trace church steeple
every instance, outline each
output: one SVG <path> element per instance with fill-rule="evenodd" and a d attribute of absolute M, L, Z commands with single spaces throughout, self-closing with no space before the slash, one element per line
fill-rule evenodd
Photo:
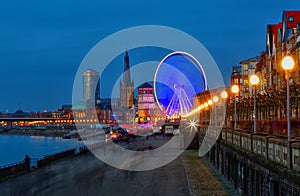
<path fill-rule="evenodd" d="M 131 84 L 131 78 L 129 68 L 130 70 L 129 57 L 127 49 L 124 57 L 124 65 L 123 80 L 123 85 L 127 85 L 126 86 Z"/>
<path fill-rule="evenodd" d="M 122 78 L 120 82 L 120 104 L 121 108 L 130 108 L 134 103 L 134 83 L 131 79 L 130 70 L 129 58 L 128 51 L 126 50 L 124 58 L 124 70 Z"/>

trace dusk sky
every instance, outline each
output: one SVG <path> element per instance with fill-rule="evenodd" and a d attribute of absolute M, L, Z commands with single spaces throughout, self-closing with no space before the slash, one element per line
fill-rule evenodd
<path fill-rule="evenodd" d="M 96 44 L 105 37 L 122 29 L 139 25 L 163 25 L 173 27 L 185 32 L 194 37 L 206 47 L 213 57 L 221 70 L 226 84 L 229 84 L 232 65 L 238 65 L 240 61 L 256 56 L 265 49 L 265 34 L 267 24 L 278 23 L 281 19 L 283 10 L 300 10 L 300 0 L 217 0 L 203 1 L 199 0 L 183 1 L 140 0 L 130 1 L 120 1 L 112 0 L 108 1 L 92 0 L 83 1 L 73 0 L 20 0 L 18 1 L 2 1 L 0 8 L 0 55 L 1 77 L 0 112 L 5 112 L 6 108 L 10 112 L 14 112 L 20 108 L 25 111 L 34 111 L 53 110 L 60 108 L 62 104 L 71 104 L 73 81 L 77 70 L 86 53 Z M 138 56 L 129 53 L 131 66 L 145 59 L 150 61 L 149 54 L 140 52 Z M 122 59 L 114 65 L 122 71 L 123 67 Z"/>

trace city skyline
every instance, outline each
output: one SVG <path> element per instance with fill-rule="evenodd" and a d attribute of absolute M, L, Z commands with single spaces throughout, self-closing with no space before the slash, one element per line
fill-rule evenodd
<path fill-rule="evenodd" d="M 186 32 L 198 39 L 209 51 L 215 59 L 223 75 L 226 84 L 230 83 L 231 66 L 236 65 L 242 60 L 250 58 L 257 55 L 264 50 L 266 41 L 265 34 L 267 24 L 275 23 L 281 19 L 282 10 L 294 10 L 300 3 L 292 1 L 281 2 L 265 1 L 238 2 L 240 1 L 202 2 L 193 1 L 188 4 L 182 4 L 178 5 L 165 2 L 152 2 L 147 4 L 147 9 L 145 13 L 145 3 L 135 2 L 100 2 L 82 3 L 74 1 L 68 12 L 64 12 L 69 6 L 69 2 L 53 2 L 46 8 L 44 3 L 38 4 L 33 1 L 16 3 L 6 2 L 2 8 L 1 14 L 3 19 L 1 23 L 3 29 L 0 33 L 1 45 L 0 62 L 2 70 L 3 80 L 0 87 L 2 91 L 0 98 L 0 112 L 5 112 L 6 108 L 10 113 L 20 109 L 27 111 L 34 111 L 53 110 L 58 108 L 62 105 L 71 103 L 72 85 L 76 71 L 85 55 L 96 43 L 112 33 L 132 26 L 148 24 L 154 24 L 170 26 Z M 149 59 L 151 55 L 147 54 L 142 54 L 138 56 L 132 55 L 131 66 L 144 59 Z M 115 65 L 121 70 L 123 65 L 121 56 Z M 176 11 L 182 15 L 174 14 Z M 213 9 L 214 14 L 210 14 Z"/>

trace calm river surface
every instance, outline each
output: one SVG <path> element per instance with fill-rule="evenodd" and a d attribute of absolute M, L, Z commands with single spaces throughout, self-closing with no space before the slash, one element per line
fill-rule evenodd
<path fill-rule="evenodd" d="M 71 139 L 64 139 L 56 137 L 48 137 L 34 136 L 12 135 L 0 135 L 0 166 L 24 160 L 26 154 L 33 158 L 41 158 L 45 155 L 59 152 L 81 146 L 82 146 L 84 142 Z"/>

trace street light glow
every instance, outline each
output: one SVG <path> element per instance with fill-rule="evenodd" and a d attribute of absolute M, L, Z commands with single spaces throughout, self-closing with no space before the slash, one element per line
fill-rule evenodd
<path fill-rule="evenodd" d="M 258 76 L 254 74 L 255 75 L 251 75 L 250 80 L 251 85 L 257 85 L 259 82 L 259 77 Z"/>
<path fill-rule="evenodd" d="M 282 60 L 282 68 L 285 70 L 292 70 L 294 66 L 295 63 L 294 62 L 293 58 L 290 56 L 285 56 Z"/>
<path fill-rule="evenodd" d="M 213 104 L 212 100 L 208 100 L 208 104 L 211 105 Z"/>
<path fill-rule="evenodd" d="M 225 99 L 228 97 L 228 93 L 225 91 L 224 90 L 221 94 L 221 96 L 224 100 Z"/>
<path fill-rule="evenodd" d="M 219 97 L 218 96 L 214 96 L 213 99 L 213 100 L 215 103 L 219 101 Z"/>
<path fill-rule="evenodd" d="M 233 85 L 231 88 L 232 93 L 236 94 L 237 93 L 239 92 L 239 88 L 238 85 Z"/>
<path fill-rule="evenodd" d="M 189 124 L 193 127 L 197 126 L 195 125 L 197 124 L 193 121 Z"/>

